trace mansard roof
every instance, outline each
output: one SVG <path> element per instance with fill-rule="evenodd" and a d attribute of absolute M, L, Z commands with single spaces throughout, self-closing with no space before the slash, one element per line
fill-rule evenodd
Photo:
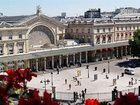
<path fill-rule="evenodd" d="M 5 22 L 10 24 L 14 24 L 13 25 L 21 22 L 32 18 L 36 16 L 34 15 L 24 15 L 20 16 L 6 16 L 0 17 L 0 22 Z"/>
<path fill-rule="evenodd" d="M 0 27 L 4 27 L 5 22 L 6 24 L 6 28 L 8 24 L 10 27 L 17 26 L 22 26 L 26 24 L 23 24 L 33 19 L 38 17 L 39 16 L 40 16 L 47 19 L 52 22 L 63 26 L 64 25 L 60 22 L 47 16 L 42 14 L 43 15 L 32 14 L 34 15 L 28 15 L 14 16 L 6 16 L 0 17 Z"/>

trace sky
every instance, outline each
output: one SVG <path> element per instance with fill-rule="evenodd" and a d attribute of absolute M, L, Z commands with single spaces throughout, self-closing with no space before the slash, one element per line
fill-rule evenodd
<path fill-rule="evenodd" d="M 53 16 L 57 16 L 61 14 L 61 12 L 66 12 L 67 14 L 67 16 L 76 16 L 83 15 L 86 10 L 97 8 L 101 8 L 101 11 L 113 11 L 118 8 L 123 7 L 131 7 L 140 8 L 140 0 L 0 0 L 0 12 L 7 16 L 24 15 L 28 15 L 35 14 L 36 12 L 36 6 L 39 5 L 41 6 L 42 10 L 42 12 L 46 15 L 51 17 Z"/>

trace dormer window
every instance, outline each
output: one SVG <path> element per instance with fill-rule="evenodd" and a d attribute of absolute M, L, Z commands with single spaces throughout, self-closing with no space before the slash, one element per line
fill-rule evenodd
<path fill-rule="evenodd" d="M 0 34 L 0 40 L 2 40 L 2 36 Z"/>
<path fill-rule="evenodd" d="M 12 36 L 13 38 L 13 33 L 11 32 L 9 32 L 8 36 L 9 38 L 7 39 L 11 39 L 9 40 L 13 39 Z"/>
<path fill-rule="evenodd" d="M 22 39 L 22 33 L 19 33 L 19 38 Z"/>
<path fill-rule="evenodd" d="M 0 32 L 0 40 L 2 40 L 2 34 Z"/>

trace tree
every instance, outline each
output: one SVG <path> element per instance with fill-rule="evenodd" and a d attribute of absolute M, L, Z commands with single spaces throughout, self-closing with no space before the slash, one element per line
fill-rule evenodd
<path fill-rule="evenodd" d="M 129 40 L 129 44 L 131 48 L 131 52 L 133 56 L 135 56 L 140 57 L 140 29 L 139 29 L 135 31 L 134 34 L 133 39 L 131 39 Z"/>

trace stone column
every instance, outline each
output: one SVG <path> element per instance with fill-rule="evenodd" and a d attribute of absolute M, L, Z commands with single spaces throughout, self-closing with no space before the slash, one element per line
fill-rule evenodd
<path fill-rule="evenodd" d="M 118 57 L 118 47 L 116 47 L 116 57 Z"/>
<path fill-rule="evenodd" d="M 111 51 L 111 57 L 114 58 L 114 48 L 112 48 Z"/>
<path fill-rule="evenodd" d="M 127 46 L 125 46 L 125 56 L 127 56 Z"/>
<path fill-rule="evenodd" d="M 8 65 L 9 64 L 5 63 L 4 64 L 4 70 L 5 72 L 8 68 L 7 64 Z"/>
<path fill-rule="evenodd" d="M 52 70 L 54 67 L 54 56 L 52 56 Z"/>
<path fill-rule="evenodd" d="M 129 52 L 131 56 L 131 47 L 129 47 Z"/>
<path fill-rule="evenodd" d="M 17 42 L 14 42 L 14 46 L 13 49 L 14 47 L 13 51 L 14 49 L 13 53 L 16 54 L 18 53 Z"/>
<path fill-rule="evenodd" d="M 100 59 L 103 60 L 102 55 L 102 50 L 100 50 Z"/>
<path fill-rule="evenodd" d="M 75 66 L 75 54 L 73 54 L 73 63 Z"/>
<path fill-rule="evenodd" d="M 87 56 L 88 52 L 87 50 L 85 53 L 85 55 L 86 59 L 85 57 L 86 63 L 88 63 L 88 56 L 87 58 L 88 54 Z"/>
<path fill-rule="evenodd" d="M 38 71 L 38 57 L 36 60 L 36 71 Z"/>
<path fill-rule="evenodd" d="M 44 59 L 44 70 L 46 70 L 46 56 Z"/>
<path fill-rule="evenodd" d="M 15 71 L 18 67 L 18 61 L 14 61 L 14 69 Z"/>
<path fill-rule="evenodd" d="M 25 61 L 24 65 L 24 69 L 25 68 L 29 67 L 30 68 L 29 60 L 25 60 L 24 63 Z"/>
<path fill-rule="evenodd" d="M 7 45 L 8 44 L 4 43 L 3 52 L 4 55 L 7 55 Z"/>
<path fill-rule="evenodd" d="M 79 54 L 79 61 L 81 64 L 81 51 Z"/>
<path fill-rule="evenodd" d="M 121 57 L 123 57 L 123 45 L 121 48 Z"/>
<path fill-rule="evenodd" d="M 61 68 L 62 63 L 62 59 L 60 54 L 59 59 L 59 65 Z"/>
<path fill-rule="evenodd" d="M 23 52 L 26 53 L 27 53 L 26 49 L 26 45 L 24 41 L 23 46 Z"/>
<path fill-rule="evenodd" d="M 66 57 L 66 64 L 68 67 L 68 60 L 69 62 L 68 56 L 67 54 Z"/>

